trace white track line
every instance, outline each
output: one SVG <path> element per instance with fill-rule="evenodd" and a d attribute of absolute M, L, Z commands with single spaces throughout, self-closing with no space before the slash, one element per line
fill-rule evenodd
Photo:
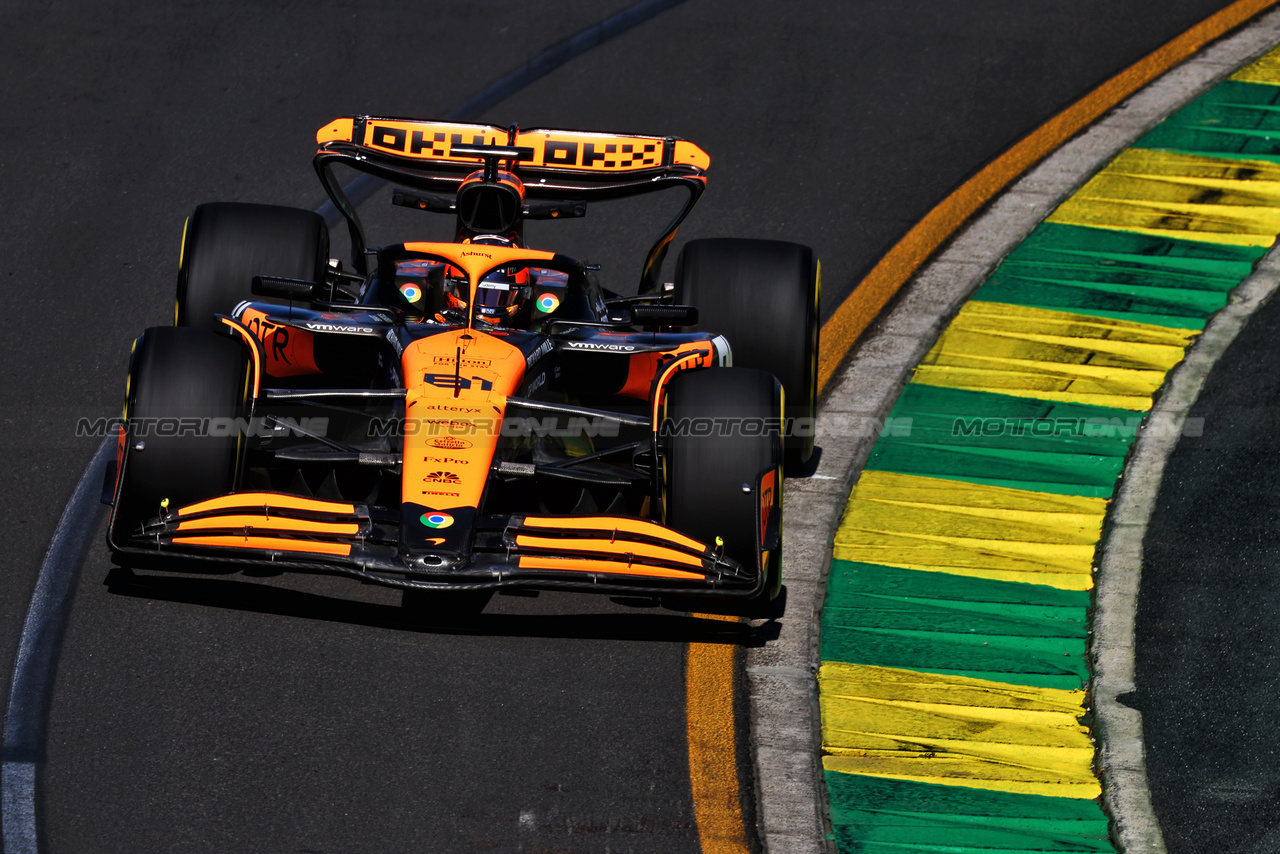
<path fill-rule="evenodd" d="M 57 653 L 64 630 L 84 549 L 97 524 L 101 509 L 100 492 L 106 467 L 116 445 L 110 437 L 101 443 L 65 508 L 42 563 L 24 624 L 13 673 L 4 728 L 4 757 L 0 773 L 0 815 L 2 850 L 8 854 L 38 854 L 35 798 L 37 765 L 43 762 L 47 701 L 56 669 Z"/>

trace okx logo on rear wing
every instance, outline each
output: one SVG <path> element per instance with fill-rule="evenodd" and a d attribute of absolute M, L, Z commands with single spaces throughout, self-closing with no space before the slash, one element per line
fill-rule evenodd
<path fill-rule="evenodd" d="M 437 165 L 439 178 L 446 181 L 484 166 L 482 159 L 473 155 L 453 153 L 453 149 L 479 145 L 510 146 L 527 150 L 517 167 L 532 193 L 541 188 L 528 177 L 558 177 L 585 190 L 599 186 L 599 175 L 630 176 L 634 173 L 672 172 L 672 176 L 700 177 L 710 165 L 710 157 L 695 144 L 679 138 L 613 134 L 567 130 L 502 128 L 490 125 L 360 116 L 339 118 L 316 132 L 321 151 L 339 152 L 352 148 L 370 156 L 413 161 L 414 170 L 433 172 L 427 161 Z M 568 173 L 581 171 L 593 176 L 574 183 Z M 645 174 L 641 180 L 652 180 L 652 174 Z M 568 189 L 558 180 L 559 190 Z"/>

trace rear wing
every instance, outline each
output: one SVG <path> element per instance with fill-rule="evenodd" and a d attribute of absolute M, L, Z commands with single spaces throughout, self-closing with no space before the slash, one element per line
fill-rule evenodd
<path fill-rule="evenodd" d="M 651 249 L 642 276 L 641 291 L 653 288 L 667 249 L 678 228 L 703 193 L 711 158 L 695 144 L 678 138 L 537 128 L 525 130 L 482 124 L 361 116 L 339 118 L 317 131 L 316 170 L 332 201 L 348 222 L 357 267 L 362 269 L 366 242 L 356 211 L 334 174 L 333 167 L 342 164 L 372 176 L 420 190 L 454 192 L 467 176 L 484 167 L 484 158 L 473 154 L 455 154 L 452 149 L 481 145 L 524 148 L 518 161 L 508 161 L 507 167 L 523 181 L 527 198 L 601 200 L 624 197 L 681 186 L 690 193 L 685 205 Z"/>

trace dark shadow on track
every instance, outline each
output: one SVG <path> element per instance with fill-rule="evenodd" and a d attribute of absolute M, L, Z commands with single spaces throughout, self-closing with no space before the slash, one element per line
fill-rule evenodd
<path fill-rule="evenodd" d="M 141 572 L 113 565 L 104 582 L 111 594 L 322 621 L 426 633 L 505 637 L 524 637 L 729 644 L 746 647 L 761 646 L 777 637 L 780 627 L 772 620 L 757 628 L 747 623 L 710 619 L 651 608 L 653 601 L 636 597 L 614 597 L 615 604 L 647 609 L 639 613 L 537 614 L 477 614 L 443 617 L 407 613 L 398 606 L 347 600 L 325 595 L 204 574 L 163 575 Z"/>

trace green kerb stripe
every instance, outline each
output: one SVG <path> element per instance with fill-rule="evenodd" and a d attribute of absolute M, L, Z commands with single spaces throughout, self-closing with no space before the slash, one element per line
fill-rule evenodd
<path fill-rule="evenodd" d="M 1048 402 L 1029 398 L 908 383 L 891 413 L 894 428 L 877 442 L 865 468 L 1062 494 L 1109 498 L 1142 417 L 1134 411 L 1081 404 Z"/>
<path fill-rule="evenodd" d="M 1265 159 L 1280 156 L 1280 112 L 1273 108 L 1280 106 L 1280 87 L 1229 80 L 1220 84 L 1162 122 L 1135 143 L 1134 148 L 1180 150 L 1207 156 L 1255 157 Z"/>
<path fill-rule="evenodd" d="M 1028 686 L 1078 690 L 1088 678 L 1084 657 L 1089 593 L 1047 587 L 833 560 L 821 642 L 821 659 L 962 676 Z"/>
<path fill-rule="evenodd" d="M 1135 233 L 1043 222 L 1019 248 L 1013 251 L 972 298 L 976 300 L 1059 310 L 1186 329 L 1201 329 L 1208 316 L 1226 304 L 1228 292 L 1246 276 L 1265 250 L 1259 247 L 1237 247 L 1154 237 Z"/>
<path fill-rule="evenodd" d="M 978 854 L 1032 852 L 1113 852 L 1108 839 L 1108 821 L 1099 806 L 1091 801 L 979 790 L 831 772 L 824 774 L 830 795 L 832 824 L 842 851 L 869 854 Z"/>

